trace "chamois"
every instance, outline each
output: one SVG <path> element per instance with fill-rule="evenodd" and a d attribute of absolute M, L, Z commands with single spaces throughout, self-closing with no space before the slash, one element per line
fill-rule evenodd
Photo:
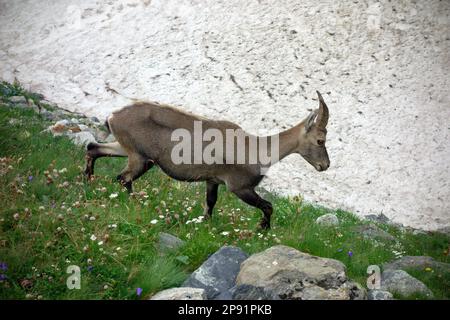
<path fill-rule="evenodd" d="M 255 150 L 249 149 L 251 138 L 262 138 L 245 133 L 246 137 L 244 141 L 245 163 L 235 162 L 239 155 L 234 154 L 235 148 L 233 143 L 232 148 L 226 146 L 224 141 L 216 140 L 219 146 L 223 146 L 225 155 L 215 155 L 219 161 L 211 162 L 174 162 L 173 151 L 178 143 L 173 134 L 177 129 L 195 136 L 196 123 L 200 123 L 204 130 L 210 130 L 224 137 L 229 130 L 243 130 L 237 125 L 228 121 L 212 120 L 179 110 L 170 106 L 147 102 L 137 102 L 112 113 L 107 119 L 105 125 L 118 141 L 110 143 L 91 143 L 87 145 L 85 173 L 89 179 L 93 175 L 95 160 L 101 157 L 128 157 L 128 163 L 124 170 L 117 176 L 117 180 L 127 188 L 128 192 L 132 192 L 132 182 L 138 178 L 155 165 L 159 166 L 166 174 L 175 179 L 183 181 L 206 181 L 206 196 L 205 217 L 211 217 L 217 200 L 219 184 L 225 184 L 229 190 L 246 203 L 263 211 L 263 217 L 259 225 L 263 229 L 269 229 L 273 208 L 270 202 L 260 197 L 254 190 L 263 178 L 264 165 L 259 158 L 255 163 L 249 162 L 251 152 L 260 151 L 265 147 L 259 144 Z M 268 136 L 270 146 L 275 146 L 273 141 L 278 141 L 276 155 L 267 147 L 262 151 L 267 151 L 271 160 L 270 165 L 293 153 L 298 153 L 319 172 L 328 169 L 330 163 L 325 144 L 329 110 L 318 90 L 319 108 L 311 112 L 309 116 L 297 125 L 276 135 Z M 202 152 L 207 146 L 207 141 L 193 141 L 193 147 L 182 152 L 185 159 L 192 160 L 191 150 L 195 152 L 199 142 Z M 232 153 L 233 163 L 220 161 Z M 237 154 L 241 150 L 238 145 Z"/>

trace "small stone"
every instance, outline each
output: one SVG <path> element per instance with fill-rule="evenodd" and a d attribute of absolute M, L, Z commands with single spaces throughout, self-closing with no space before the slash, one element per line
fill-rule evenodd
<path fill-rule="evenodd" d="M 412 234 L 417 236 L 418 235 L 427 235 L 428 233 L 426 231 L 418 229 L 414 229 L 412 232 Z"/>
<path fill-rule="evenodd" d="M 167 252 L 176 250 L 183 246 L 185 242 L 177 237 L 167 233 L 163 232 L 159 233 L 159 241 L 158 246 L 160 251 L 163 252 Z"/>
<path fill-rule="evenodd" d="M 88 131 L 90 129 L 87 125 L 79 124 L 78 127 L 81 131 Z"/>
<path fill-rule="evenodd" d="M 378 227 L 374 224 L 370 224 L 357 226 L 353 228 L 353 231 L 361 234 L 364 238 L 369 239 L 377 239 L 389 241 L 396 241 L 396 238 L 387 232 Z"/>
<path fill-rule="evenodd" d="M 368 293 L 368 300 L 392 300 L 394 299 L 392 293 L 388 292 L 389 291 L 377 290 L 369 290 Z"/>
<path fill-rule="evenodd" d="M 41 114 L 42 117 L 47 120 L 55 120 L 56 118 L 56 116 L 51 112 L 47 110 L 43 109 L 40 114 Z"/>
<path fill-rule="evenodd" d="M 339 220 L 336 215 L 330 213 L 321 216 L 316 219 L 316 224 L 326 227 L 331 227 L 339 225 Z"/>
<path fill-rule="evenodd" d="M 40 108 L 36 105 L 32 99 L 28 99 L 28 106 L 36 112 L 36 113 L 40 113 Z"/>
<path fill-rule="evenodd" d="M 377 215 L 376 214 L 372 214 L 364 216 L 365 219 L 368 220 L 379 223 L 389 223 L 390 221 L 388 217 L 382 213 L 381 213 Z"/>
<path fill-rule="evenodd" d="M 206 294 L 204 289 L 200 288 L 184 287 L 174 288 L 164 290 L 154 295 L 150 300 L 206 300 Z"/>
<path fill-rule="evenodd" d="M 90 117 L 89 120 L 95 123 L 100 123 L 100 121 L 97 117 L 93 116 L 95 117 Z"/>
<path fill-rule="evenodd" d="M 95 138 L 90 131 L 82 131 L 82 132 L 78 132 L 70 134 L 70 137 L 75 144 L 78 145 L 82 145 L 84 146 L 90 143 L 91 142 L 96 142 Z"/>
<path fill-rule="evenodd" d="M 25 104 L 26 106 L 27 102 L 27 99 L 23 96 L 13 96 L 9 98 L 9 101 L 15 104 Z"/>

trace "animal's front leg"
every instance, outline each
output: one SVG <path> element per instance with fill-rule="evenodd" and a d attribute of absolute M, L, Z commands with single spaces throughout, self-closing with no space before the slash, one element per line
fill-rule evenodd
<path fill-rule="evenodd" d="M 217 201 L 218 193 L 218 184 L 214 183 L 208 181 L 207 183 L 206 181 L 206 205 L 204 214 L 205 218 L 211 218 L 213 211 L 213 209 Z"/>
<path fill-rule="evenodd" d="M 270 229 L 270 224 L 271 216 L 273 211 L 272 204 L 268 201 L 260 197 L 254 190 L 249 188 L 250 189 L 233 190 L 233 194 L 234 193 L 242 200 L 248 204 L 255 207 L 259 208 L 263 213 L 263 217 L 260 223 L 260 228 L 264 230 Z"/>

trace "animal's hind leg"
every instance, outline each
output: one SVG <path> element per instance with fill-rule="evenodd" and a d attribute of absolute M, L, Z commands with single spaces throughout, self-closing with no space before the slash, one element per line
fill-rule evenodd
<path fill-rule="evenodd" d="M 133 153 L 129 155 L 128 159 L 128 163 L 126 167 L 117 177 L 117 179 L 127 190 L 130 194 L 132 191 L 132 182 L 137 179 L 154 166 L 153 160 L 145 158 L 138 154 Z"/>
<path fill-rule="evenodd" d="M 93 142 L 88 144 L 85 159 L 86 157 L 86 162 L 85 175 L 90 179 L 94 172 L 94 167 L 96 159 L 103 157 L 127 157 L 128 155 L 126 152 L 118 142 L 106 143 L 97 143 Z"/>
<path fill-rule="evenodd" d="M 232 190 L 239 198 L 245 202 L 250 205 L 258 208 L 263 211 L 263 217 L 260 223 L 260 228 L 265 229 L 270 229 L 270 221 L 273 210 L 272 205 L 269 201 L 265 200 L 258 195 L 254 190 L 249 188 L 250 189 Z"/>
<path fill-rule="evenodd" d="M 204 214 L 205 218 L 210 218 L 212 215 L 214 206 L 215 206 L 217 200 L 218 190 L 218 184 L 211 182 L 207 181 L 206 184 L 206 205 Z"/>

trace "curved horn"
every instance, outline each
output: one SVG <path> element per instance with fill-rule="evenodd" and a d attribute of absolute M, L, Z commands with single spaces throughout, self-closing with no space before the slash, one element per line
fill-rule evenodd
<path fill-rule="evenodd" d="M 319 91 L 316 91 L 318 95 L 319 101 L 319 111 L 316 122 L 316 125 L 321 128 L 325 128 L 327 126 L 329 115 L 329 111 L 327 106 L 324 101 L 322 96 Z"/>

